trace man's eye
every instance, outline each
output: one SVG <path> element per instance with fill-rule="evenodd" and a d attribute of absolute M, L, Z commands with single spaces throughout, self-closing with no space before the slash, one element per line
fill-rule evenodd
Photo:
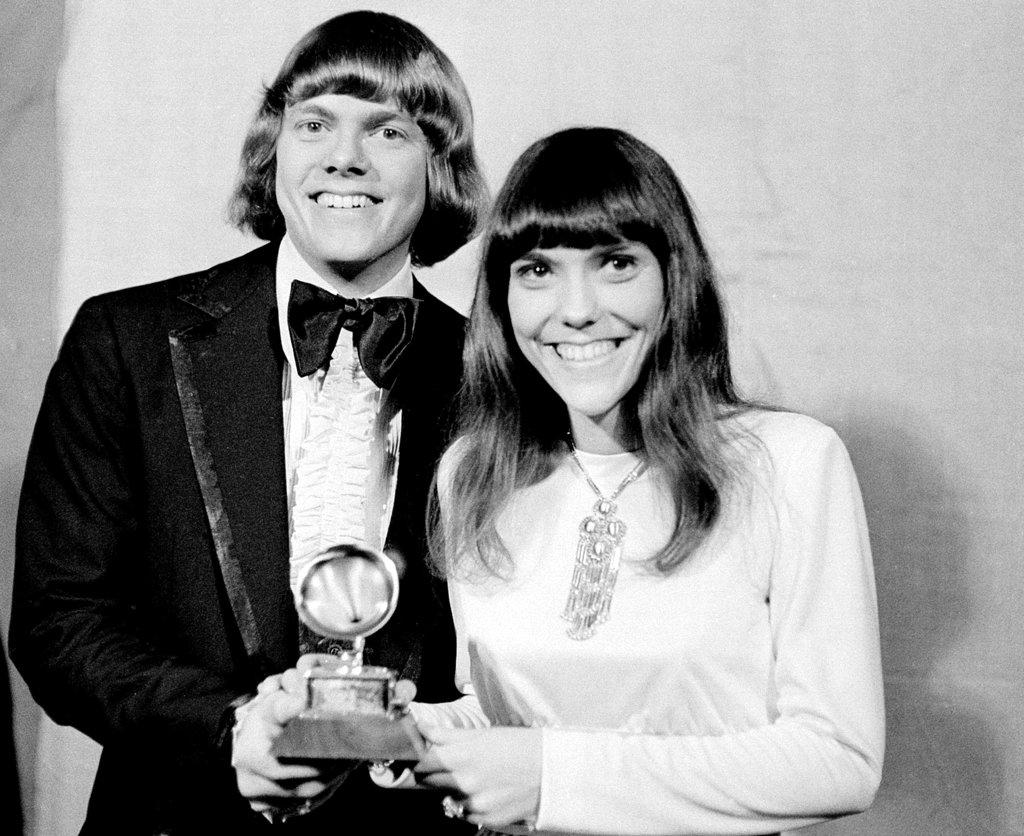
<path fill-rule="evenodd" d="M 323 131 L 325 127 L 324 123 L 316 120 L 306 120 L 298 124 L 298 129 L 304 133 L 315 134 Z"/>
<path fill-rule="evenodd" d="M 403 132 L 396 128 L 392 127 L 383 127 L 380 131 L 380 135 L 384 138 L 390 140 L 400 139 L 404 136 Z"/>

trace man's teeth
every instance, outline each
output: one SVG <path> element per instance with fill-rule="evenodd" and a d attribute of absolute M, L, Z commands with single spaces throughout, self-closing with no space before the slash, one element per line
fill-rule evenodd
<path fill-rule="evenodd" d="M 341 208 L 345 209 L 358 208 L 362 208 L 373 204 L 373 199 L 366 195 L 341 195 L 324 192 L 317 195 L 316 200 L 318 205 L 330 208 Z"/>
<path fill-rule="evenodd" d="M 617 347 L 614 340 L 599 340 L 580 345 L 571 343 L 560 343 L 555 345 L 555 350 L 562 359 L 573 361 L 582 361 L 594 359 L 611 353 Z"/>

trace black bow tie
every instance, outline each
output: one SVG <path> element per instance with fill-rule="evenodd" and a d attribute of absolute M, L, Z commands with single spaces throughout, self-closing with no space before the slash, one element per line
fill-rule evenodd
<path fill-rule="evenodd" d="M 351 330 L 361 366 L 367 376 L 380 388 L 392 388 L 397 378 L 400 360 L 412 339 L 419 302 L 415 299 L 403 297 L 387 297 L 360 299 L 348 299 L 301 281 L 294 281 L 292 285 L 288 308 L 289 329 L 299 375 L 305 377 L 322 368 L 327 368 L 341 327 Z"/>

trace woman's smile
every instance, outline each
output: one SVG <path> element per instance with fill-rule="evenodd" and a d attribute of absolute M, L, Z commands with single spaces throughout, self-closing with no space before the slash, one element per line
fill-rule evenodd
<path fill-rule="evenodd" d="M 607 434 L 616 432 L 621 402 L 637 382 L 661 327 L 664 307 L 664 281 L 659 261 L 644 243 L 623 241 L 587 249 L 561 247 L 533 249 L 511 265 L 508 295 L 509 317 L 516 341 L 522 353 L 566 405 L 576 435 L 597 423 Z"/>
<path fill-rule="evenodd" d="M 578 363 L 602 359 L 607 357 L 618 348 L 622 340 L 600 339 L 582 343 L 567 342 L 556 343 L 551 346 L 561 359 L 570 362 Z"/>

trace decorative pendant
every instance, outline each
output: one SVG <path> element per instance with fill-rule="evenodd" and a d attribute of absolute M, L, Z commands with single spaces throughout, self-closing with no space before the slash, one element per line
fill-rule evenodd
<path fill-rule="evenodd" d="M 586 517 L 581 523 L 574 570 L 568 598 L 561 618 L 571 622 L 567 632 L 571 639 L 584 640 L 594 636 L 596 626 L 607 621 L 618 573 L 626 525 L 616 516 L 617 508 L 616 503 L 602 497 L 595 503 L 592 516 Z"/>
<path fill-rule="evenodd" d="M 573 640 L 584 640 L 593 636 L 597 625 L 603 624 L 608 618 L 621 558 L 623 540 L 626 533 L 626 525 L 617 516 L 617 506 L 614 501 L 628 486 L 642 475 L 646 468 L 646 462 L 640 461 L 609 496 L 605 496 L 583 466 L 569 437 L 568 441 L 570 454 L 588 485 L 598 498 L 593 509 L 593 515 L 584 518 L 580 525 L 574 570 L 567 601 L 561 617 L 570 623 L 567 633 Z"/>

